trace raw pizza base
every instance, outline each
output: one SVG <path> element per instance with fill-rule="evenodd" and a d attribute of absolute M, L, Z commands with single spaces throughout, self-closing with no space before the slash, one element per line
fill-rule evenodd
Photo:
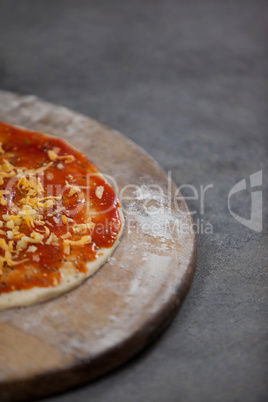
<path fill-rule="evenodd" d="M 0 294 L 0 310 L 3 310 L 16 307 L 21 307 L 31 305 L 51 299 L 56 297 L 75 288 L 99 270 L 111 256 L 116 248 L 119 244 L 119 240 L 122 235 L 124 227 L 124 216 L 121 207 L 117 207 L 120 216 L 121 224 L 120 231 L 114 244 L 109 248 L 100 248 L 98 251 L 98 258 L 92 261 L 86 263 L 87 273 L 77 272 L 71 262 L 64 263 L 61 267 L 60 270 L 63 276 L 62 280 L 57 286 L 43 287 L 38 287 L 36 286 L 28 289 L 16 290 L 6 293 Z M 26 131 L 33 131 L 24 127 L 16 125 L 13 126 Z M 71 145 L 68 141 L 63 140 L 76 151 L 81 152 L 76 148 Z M 43 133 L 46 137 L 57 138 L 51 134 Z M 101 173 L 98 174 L 107 182 Z M 82 248 L 80 252 L 83 252 Z"/>

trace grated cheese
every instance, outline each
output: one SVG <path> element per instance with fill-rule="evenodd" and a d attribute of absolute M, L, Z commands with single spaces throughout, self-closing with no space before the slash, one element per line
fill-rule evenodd
<path fill-rule="evenodd" d="M 104 189 L 104 187 L 102 186 L 98 186 L 96 189 L 95 193 L 97 197 L 97 198 L 101 199 L 103 195 Z"/>
<path fill-rule="evenodd" d="M 64 224 L 67 224 L 68 221 L 66 216 L 64 215 L 62 215 L 62 220 Z"/>
<path fill-rule="evenodd" d="M 35 253 L 33 252 L 37 251 L 37 247 L 32 245 L 31 247 L 30 245 L 26 251 L 28 252 Z"/>
<path fill-rule="evenodd" d="M 70 246 L 82 246 L 88 244 L 90 244 L 92 239 L 91 240 L 91 236 L 84 236 L 79 240 L 73 240 L 65 239 L 63 240 L 64 248 L 64 253 L 66 254 L 70 254 Z"/>
<path fill-rule="evenodd" d="M 62 239 L 66 239 L 70 237 L 71 237 L 71 233 L 69 232 L 65 233 L 67 234 L 61 236 Z"/>
<path fill-rule="evenodd" d="M 41 257 L 35 252 L 39 249 L 35 245 L 40 244 L 62 246 L 64 253 L 70 254 L 70 246 L 84 246 L 92 241 L 91 236 L 87 235 L 81 236 L 85 232 L 94 228 L 94 223 L 90 221 L 80 224 L 75 224 L 74 219 L 67 217 L 68 211 L 60 202 L 64 199 L 62 195 L 56 196 L 49 195 L 45 197 L 45 192 L 43 180 L 44 172 L 50 169 L 54 164 L 54 168 L 63 169 L 65 164 L 75 161 L 74 155 L 59 155 L 60 149 L 55 147 L 47 151 L 49 162 L 45 162 L 42 166 L 36 169 L 28 169 L 25 167 L 16 167 L 6 159 L 0 157 L 0 187 L 4 184 L 6 179 L 15 178 L 15 185 L 20 197 L 18 201 L 11 203 L 7 213 L 2 215 L 2 220 L 0 220 L 0 236 L 0 248 L 5 255 L 0 255 L 0 276 L 5 265 L 12 266 L 24 263 L 30 260 L 38 262 Z M 83 186 L 71 184 L 66 180 L 65 185 L 69 189 L 68 196 L 70 197 L 82 191 Z M 68 225 L 69 231 L 64 235 L 57 237 L 56 233 L 51 232 L 55 226 L 62 224 Z M 8 198 L 11 192 L 3 187 L 0 191 L 0 203 L 3 207 L 7 206 Z M 96 190 L 96 195 L 101 199 L 104 188 L 100 185 Z M 19 259 L 20 253 L 29 253 L 29 258 Z M 0 142 L 0 155 L 4 155 L 5 152 Z M 67 180 L 73 180 L 73 176 L 69 174 Z M 60 219 L 54 215 L 64 213 Z M 55 223 L 47 221 L 50 216 Z M 27 236 L 25 233 L 25 224 L 27 227 Z M 72 240 L 72 236 L 75 236 L 75 240 Z M 53 163 L 57 161 L 57 166 Z M 47 177 L 52 174 L 49 172 Z M 56 281 L 55 286 L 59 283 Z"/>
<path fill-rule="evenodd" d="M 50 160 L 54 161 L 58 160 L 62 160 L 66 162 L 64 163 L 70 163 L 74 161 L 75 159 L 76 158 L 72 155 L 67 155 L 59 156 L 58 153 L 60 150 L 59 148 L 55 148 L 52 150 L 48 150 L 48 156 Z"/>
<path fill-rule="evenodd" d="M 51 233 L 50 237 L 48 239 L 45 244 L 49 244 L 47 245 L 51 244 L 55 246 L 59 245 L 59 241 L 57 237 L 54 233 Z"/>

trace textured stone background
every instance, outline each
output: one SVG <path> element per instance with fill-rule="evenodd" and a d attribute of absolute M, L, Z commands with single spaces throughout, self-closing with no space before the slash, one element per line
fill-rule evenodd
<path fill-rule="evenodd" d="M 262 233 L 256 233 L 235 221 L 228 212 L 227 201 L 229 191 L 235 183 L 261 169 L 267 184 L 267 136 L 268 130 L 267 107 L 268 103 L 267 76 L 267 2 L 247 0 L 226 1 L 204 0 L 84 1 L 80 0 L 28 1 L 2 0 L 0 4 L 0 88 L 24 94 L 34 94 L 46 100 L 77 110 L 119 130 L 146 149 L 166 170 L 170 170 L 177 184 L 193 184 L 200 191 L 200 185 L 214 185 L 206 192 L 204 215 L 200 209 L 200 200 L 189 200 L 190 207 L 197 212 L 195 219 L 213 225 L 213 234 L 198 234 L 199 252 L 197 271 L 192 287 L 180 312 L 171 326 L 156 343 L 126 365 L 96 382 L 58 397 L 50 398 L 50 402 L 92 401 L 96 402 L 181 401 L 266 401 L 268 397 L 267 382 L 267 274 L 267 209 L 263 211 L 264 227 Z M 232 209 L 248 219 L 250 212 L 250 192 L 243 191 L 232 199 Z"/>

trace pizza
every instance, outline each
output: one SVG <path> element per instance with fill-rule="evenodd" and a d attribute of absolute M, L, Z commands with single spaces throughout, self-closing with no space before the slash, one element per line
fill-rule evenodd
<path fill-rule="evenodd" d="M 124 218 L 118 197 L 104 177 L 87 157 L 60 138 L 0 122 L 0 309 L 31 304 L 57 296 L 75 287 L 97 271 L 111 255 L 118 243 L 123 230 Z"/>

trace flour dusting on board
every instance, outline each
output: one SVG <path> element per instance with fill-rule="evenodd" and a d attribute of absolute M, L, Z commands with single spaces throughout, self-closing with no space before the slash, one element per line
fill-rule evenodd
<path fill-rule="evenodd" d="M 143 235 L 148 235 L 155 238 L 159 238 L 164 244 L 166 240 L 172 241 L 174 236 L 183 239 L 185 232 L 188 234 L 191 227 L 187 219 L 185 219 L 185 215 L 179 210 L 173 211 L 168 204 L 168 197 L 159 186 L 149 186 L 143 185 L 133 192 L 134 200 L 127 205 L 126 210 L 128 217 L 128 229 L 130 233 L 133 231 L 133 227 L 138 222 L 138 227 Z"/>

